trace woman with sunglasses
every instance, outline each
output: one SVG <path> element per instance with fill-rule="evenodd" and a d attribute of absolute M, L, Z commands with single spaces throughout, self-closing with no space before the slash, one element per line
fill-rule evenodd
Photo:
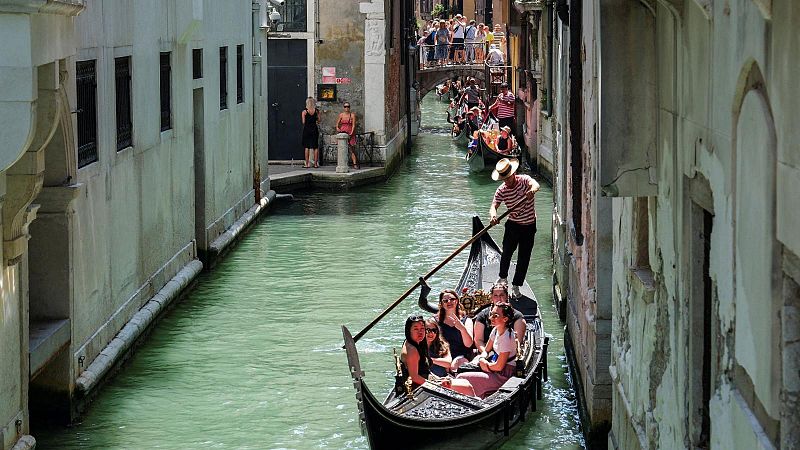
<path fill-rule="evenodd" d="M 339 114 L 337 119 L 336 126 L 337 132 L 342 133 L 347 133 L 350 137 L 348 144 L 350 158 L 354 169 L 360 169 L 355 152 L 356 139 L 355 135 L 356 125 L 356 115 L 351 112 L 351 106 L 349 102 L 345 102 L 343 105 L 344 111 Z"/>
<path fill-rule="evenodd" d="M 448 343 L 442 339 L 437 321 L 432 318 L 425 320 L 426 341 L 428 346 L 429 355 L 432 363 L 430 367 L 430 372 L 435 375 L 441 377 L 447 376 L 450 369 L 452 360 Z"/>
<path fill-rule="evenodd" d="M 428 351 L 428 346 L 426 340 L 425 321 L 421 315 L 413 315 L 408 317 L 405 323 L 405 341 L 403 344 L 400 357 L 402 374 L 404 379 L 410 377 L 414 388 L 422 384 L 430 378 L 438 380 L 439 379 L 430 373 L 431 362 Z"/>
<path fill-rule="evenodd" d="M 498 389 L 514 374 L 517 353 L 516 336 L 511 325 L 513 317 L 513 309 L 509 303 L 497 303 L 492 308 L 490 316 L 493 327 L 490 337 L 485 349 L 476 360 L 481 370 L 480 372 L 467 372 L 459 374 L 453 381 L 444 381 L 443 386 L 448 387 L 471 396 L 470 388 L 476 397 L 484 398 Z M 464 384 L 465 380 L 469 385 L 468 389 Z"/>
<path fill-rule="evenodd" d="M 473 347 L 473 337 L 472 333 L 473 327 L 472 319 L 467 316 L 460 303 L 458 294 L 453 289 L 446 289 L 439 294 L 439 311 L 436 318 L 440 328 L 442 337 L 449 345 L 452 358 L 451 371 L 455 372 L 459 366 L 469 361 L 474 356 Z"/>

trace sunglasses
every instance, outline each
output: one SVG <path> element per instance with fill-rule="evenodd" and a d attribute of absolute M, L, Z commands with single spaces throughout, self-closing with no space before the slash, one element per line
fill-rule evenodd
<path fill-rule="evenodd" d="M 409 321 L 414 322 L 422 321 L 424 320 L 422 315 L 412 315 L 414 316 L 409 316 L 408 319 Z"/>
<path fill-rule="evenodd" d="M 431 334 L 438 334 L 438 329 L 434 328 L 426 328 L 426 333 Z"/>
<path fill-rule="evenodd" d="M 350 105 L 345 105 L 342 107 L 346 108 L 350 108 Z"/>
<path fill-rule="evenodd" d="M 443 303 L 448 303 L 457 301 L 457 298 L 453 297 L 446 297 L 442 299 Z"/>

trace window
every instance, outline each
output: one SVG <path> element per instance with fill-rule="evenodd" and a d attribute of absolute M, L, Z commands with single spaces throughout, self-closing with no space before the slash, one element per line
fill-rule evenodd
<path fill-rule="evenodd" d="M 132 120 L 131 97 L 131 57 L 120 57 L 115 59 L 116 110 L 117 151 L 119 151 L 132 146 L 133 127 Z"/>
<path fill-rule="evenodd" d="M 162 52 L 160 55 L 160 104 L 161 132 L 172 128 L 171 121 L 171 60 L 170 62 L 171 52 Z"/>
<path fill-rule="evenodd" d="M 203 76 L 203 48 L 199 49 L 193 49 L 192 54 L 192 73 L 193 79 L 201 79 Z"/>
<path fill-rule="evenodd" d="M 279 31 L 292 32 L 303 32 L 307 31 L 307 23 L 306 0 L 285 0 L 284 5 L 278 10 L 281 13 L 282 21 L 278 23 L 277 30 Z"/>
<path fill-rule="evenodd" d="M 225 110 L 228 108 L 227 101 L 228 94 L 227 79 L 227 47 L 221 47 L 219 51 L 219 82 L 220 104 L 220 110 Z"/>
<path fill-rule="evenodd" d="M 237 45 L 237 54 L 236 56 L 237 60 L 236 65 L 237 87 L 237 103 L 244 103 L 244 45 Z"/>
<path fill-rule="evenodd" d="M 78 168 L 83 167 L 94 162 L 98 161 L 97 140 L 97 94 L 96 71 L 96 60 L 89 60 L 76 62 L 77 119 L 78 149 Z"/>

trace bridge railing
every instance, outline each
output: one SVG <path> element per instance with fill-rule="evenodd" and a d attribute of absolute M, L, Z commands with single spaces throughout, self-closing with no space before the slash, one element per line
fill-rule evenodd
<path fill-rule="evenodd" d="M 438 69 L 445 67 L 452 67 L 465 66 L 482 67 L 487 60 L 489 53 L 489 44 L 485 43 L 454 43 L 434 45 L 426 44 L 418 45 L 419 63 L 419 70 Z M 456 62 L 456 56 L 460 56 L 458 62 Z M 503 54 L 503 62 L 507 59 Z"/>

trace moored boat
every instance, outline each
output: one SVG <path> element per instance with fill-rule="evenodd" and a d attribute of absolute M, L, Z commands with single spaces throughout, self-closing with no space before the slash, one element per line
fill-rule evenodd
<path fill-rule="evenodd" d="M 523 314 L 527 323 L 526 337 L 517 357 L 517 372 L 497 391 L 482 399 L 463 395 L 430 382 L 426 382 L 412 390 L 410 382 L 403 384 L 403 377 L 384 401 L 379 401 L 367 385 L 354 341 L 348 329 L 343 326 L 344 343 L 351 375 L 356 389 L 362 431 L 373 449 L 396 448 L 492 448 L 498 446 L 519 429 L 529 410 L 536 410 L 536 400 L 542 398 L 542 384 L 546 377 L 546 359 L 548 340 L 544 333 L 537 302 L 529 286 L 526 282 L 521 289 L 523 296 L 510 303 Z M 467 312 L 473 314 L 490 303 L 488 292 L 499 271 L 500 249 L 486 232 L 472 244 L 468 261 L 457 286 L 458 292 L 465 292 L 461 301 Z M 477 217 L 473 219 L 473 235 L 484 227 Z M 420 299 L 420 305 L 432 313 L 437 308 Z"/>

